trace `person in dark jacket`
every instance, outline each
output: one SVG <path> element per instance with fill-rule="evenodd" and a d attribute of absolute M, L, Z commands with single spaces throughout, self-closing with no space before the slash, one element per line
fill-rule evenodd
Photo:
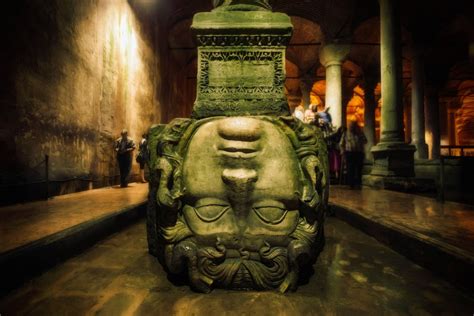
<path fill-rule="evenodd" d="M 136 158 L 137 163 L 139 163 L 140 167 L 140 174 L 142 184 L 147 182 L 145 178 L 145 164 L 148 159 L 148 151 L 147 134 L 142 134 L 142 139 L 139 144 L 139 149 L 138 154 Z"/>
<path fill-rule="evenodd" d="M 121 133 L 121 137 L 117 139 L 115 145 L 115 149 L 119 166 L 120 172 L 120 185 L 122 188 L 128 186 L 128 178 L 131 168 L 133 151 L 134 151 L 136 147 L 132 139 L 128 138 L 128 133 L 125 128 Z"/>
<path fill-rule="evenodd" d="M 349 128 L 345 131 L 342 136 L 340 141 L 340 145 L 341 153 L 345 155 L 345 158 L 347 166 L 347 184 L 352 188 L 356 188 L 360 187 L 362 178 L 362 173 L 364 158 L 364 145 L 368 142 L 362 130 L 356 121 L 351 121 Z"/>

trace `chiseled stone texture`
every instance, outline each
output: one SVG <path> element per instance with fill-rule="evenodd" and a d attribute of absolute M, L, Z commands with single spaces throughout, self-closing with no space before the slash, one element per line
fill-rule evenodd
<path fill-rule="evenodd" d="M 88 1 L 62 0 L 43 1 L 33 0 L 29 1 L 18 1 L 12 5 L 15 18 L 10 18 L 11 28 L 16 31 L 14 42 L 6 45 L 9 67 L 6 75 L 8 95 L 2 94 L 2 106 L 6 106 L 8 114 L 0 118 L 0 142 L 5 151 L 2 158 L 8 168 L 2 168 L 2 182 L 11 183 L 25 176 L 26 181 L 34 181 L 44 176 L 42 167 L 36 168 L 46 153 L 50 155 L 50 178 L 55 179 L 78 177 L 92 177 L 101 182 L 108 176 L 118 174 L 113 149 L 113 142 L 119 135 L 122 128 L 127 128 L 137 143 L 152 123 L 160 120 L 159 105 L 155 99 L 156 64 L 151 36 L 146 36 L 127 0 L 92 0 Z"/>
<path fill-rule="evenodd" d="M 144 222 L 135 225 L 105 240 L 79 256 L 69 260 L 28 283 L 0 300 L 0 314 L 5 315 L 213 315 L 353 315 L 359 314 L 384 315 L 452 315 L 471 314 L 474 307 L 474 297 L 469 293 L 460 291 L 359 231 L 334 218 L 329 218 L 325 227 L 327 236 L 326 246 L 319 259 L 313 267 L 315 276 L 304 282 L 295 293 L 283 294 L 272 292 L 238 292 L 219 289 L 208 295 L 193 293 L 181 280 L 170 280 L 161 266 L 147 251 Z"/>

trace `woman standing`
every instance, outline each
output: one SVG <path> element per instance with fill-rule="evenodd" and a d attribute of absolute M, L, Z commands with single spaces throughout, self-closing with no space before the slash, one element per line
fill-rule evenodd
<path fill-rule="evenodd" d="M 145 164 L 148 159 L 147 137 L 147 134 L 143 134 L 141 140 L 139 144 L 139 151 L 136 160 L 139 163 L 140 167 L 140 175 L 141 181 L 142 183 L 146 183 L 145 176 Z"/>

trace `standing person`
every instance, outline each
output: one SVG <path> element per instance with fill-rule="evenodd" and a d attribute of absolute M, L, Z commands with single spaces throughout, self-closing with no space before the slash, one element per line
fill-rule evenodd
<path fill-rule="evenodd" d="M 146 183 L 145 176 L 145 164 L 148 159 L 147 134 L 143 134 L 139 146 L 139 151 L 136 160 L 139 163 L 140 167 L 140 173 L 141 181 L 142 183 Z"/>
<path fill-rule="evenodd" d="M 302 104 L 299 104 L 295 109 L 293 113 L 293 116 L 300 120 L 304 122 L 304 108 Z"/>
<path fill-rule="evenodd" d="M 128 186 L 128 178 L 131 168 L 132 158 L 132 154 L 136 147 L 132 139 L 128 138 L 128 133 L 126 129 L 123 129 L 121 133 L 121 137 L 116 140 L 115 149 L 117 155 L 117 159 L 119 164 L 120 174 L 120 180 L 122 188 Z"/>
<path fill-rule="evenodd" d="M 314 123 L 315 119 L 316 119 L 317 105 L 313 104 L 310 104 L 308 109 L 305 111 L 304 120 L 305 123 L 310 124 Z"/>
<path fill-rule="evenodd" d="M 344 154 L 347 165 L 347 184 L 352 188 L 359 187 L 361 184 L 363 163 L 364 161 L 364 145 L 368 142 L 362 130 L 358 125 L 357 121 L 351 121 L 348 130 L 344 131 L 340 143 L 341 154 Z"/>

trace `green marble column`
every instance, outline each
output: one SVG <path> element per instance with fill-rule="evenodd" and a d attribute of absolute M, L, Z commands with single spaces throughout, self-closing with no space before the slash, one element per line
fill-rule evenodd
<path fill-rule="evenodd" d="M 401 33 L 400 18 L 398 8 L 399 3 L 395 0 L 379 0 L 380 6 L 381 40 L 381 74 L 382 96 L 381 131 L 381 135 L 380 142 L 371 149 L 374 158 L 374 162 L 370 178 L 364 178 L 364 183 L 366 184 L 385 187 L 383 183 L 399 178 L 395 181 L 403 181 L 403 178 L 414 177 L 414 158 L 415 146 L 405 144 L 403 126 L 402 77 Z"/>

